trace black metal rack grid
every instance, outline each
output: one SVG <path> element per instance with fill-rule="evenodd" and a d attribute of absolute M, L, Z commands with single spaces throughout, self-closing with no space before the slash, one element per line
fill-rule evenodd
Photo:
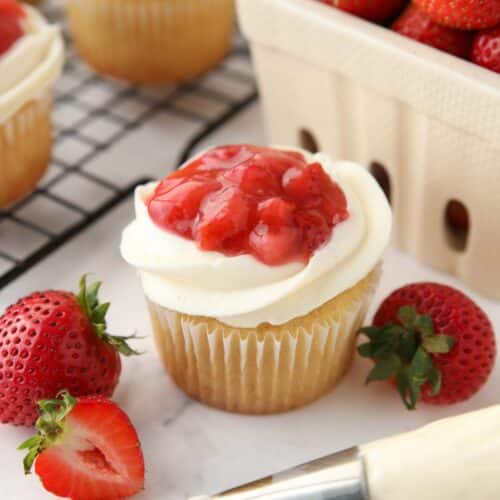
<path fill-rule="evenodd" d="M 104 79 L 94 73 L 78 59 L 73 50 L 70 36 L 64 23 L 60 3 L 56 0 L 44 4 L 44 13 L 50 19 L 61 24 L 66 44 L 68 57 L 62 76 L 56 84 L 53 115 L 55 134 L 52 162 L 46 175 L 35 192 L 26 199 L 4 211 L 0 211 L 0 290 L 129 196 L 136 185 L 145 181 L 145 177 L 135 178 L 123 185 L 123 179 L 106 173 L 101 165 L 99 169 L 87 168 L 109 149 L 162 112 L 197 125 L 184 133 L 177 165 L 183 162 L 200 141 L 256 99 L 257 93 L 247 49 L 240 38 L 235 39 L 234 50 L 222 64 L 212 72 L 186 84 L 175 87 L 137 87 L 129 84 Z"/>

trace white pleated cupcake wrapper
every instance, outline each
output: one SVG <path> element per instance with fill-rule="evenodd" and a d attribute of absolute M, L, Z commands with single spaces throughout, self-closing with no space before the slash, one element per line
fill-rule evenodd
<path fill-rule="evenodd" d="M 356 334 L 363 321 L 378 279 L 377 271 L 364 290 L 343 312 L 336 308 L 327 309 L 314 321 L 308 320 L 308 329 L 297 327 L 292 331 L 277 326 L 274 335 L 272 328 L 263 336 L 251 331 L 245 333 L 217 322 L 207 322 L 178 313 L 149 302 L 157 344 L 166 367 L 177 383 L 190 395 L 208 404 L 228 410 L 246 413 L 269 413 L 282 411 L 304 404 L 317 398 L 332 388 L 349 367 L 354 350 Z"/>

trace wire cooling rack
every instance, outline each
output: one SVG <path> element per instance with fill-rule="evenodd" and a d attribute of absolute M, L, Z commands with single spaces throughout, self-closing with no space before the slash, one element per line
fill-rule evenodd
<path fill-rule="evenodd" d="M 177 166 L 183 162 L 200 141 L 256 99 L 257 93 L 251 69 L 248 51 L 240 38 L 236 38 L 233 51 L 223 63 L 212 72 L 189 83 L 174 87 L 137 87 L 124 83 L 104 79 L 94 73 L 80 61 L 73 51 L 71 39 L 63 19 L 60 3 L 55 0 L 44 3 L 44 13 L 50 19 L 61 24 L 66 43 L 68 55 L 63 74 L 56 85 L 53 116 L 55 137 L 52 160 L 48 171 L 38 188 L 31 196 L 7 210 L 0 211 L 0 289 L 8 284 L 124 200 L 132 193 L 135 186 L 146 181 L 127 169 L 116 170 L 120 167 L 116 161 L 104 161 L 108 152 L 159 115 L 166 115 L 171 124 L 181 123 L 182 127 L 172 125 L 176 140 L 181 144 L 176 161 Z"/>

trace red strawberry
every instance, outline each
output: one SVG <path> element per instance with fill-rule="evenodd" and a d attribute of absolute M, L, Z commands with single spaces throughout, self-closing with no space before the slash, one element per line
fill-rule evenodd
<path fill-rule="evenodd" d="M 493 27 L 500 23 L 500 0 L 413 0 L 413 3 L 427 13 L 435 22 L 452 28 L 468 30 L 478 30 Z"/>
<path fill-rule="evenodd" d="M 406 3 L 408 0 L 324 0 L 324 3 L 332 4 L 339 9 L 368 20 L 376 22 L 380 22 L 391 18 L 398 14 Z"/>
<path fill-rule="evenodd" d="M 58 496 L 79 500 L 113 500 L 134 495 L 144 487 L 144 461 L 138 436 L 127 415 L 113 402 L 101 396 L 85 397 L 76 400 L 66 391 L 60 395 L 60 399 L 39 401 L 41 415 L 37 422 L 38 434 L 24 442 L 18 449 L 27 449 L 28 453 L 24 460 L 25 474 L 30 473 L 34 462 L 36 472 L 46 490 Z"/>
<path fill-rule="evenodd" d="M 98 293 L 101 283 L 94 283 L 87 288 L 85 276 L 81 279 L 79 296 L 63 291 L 36 292 L 9 307 L 0 319 L 0 422 L 21 425 L 33 425 L 38 415 L 36 401 L 53 397 L 61 390 L 67 388 L 77 396 L 96 394 L 111 396 L 118 381 L 121 370 L 119 352 L 127 356 L 136 353 L 126 343 L 127 337 L 113 337 L 107 333 L 105 316 L 110 303 L 99 304 Z"/>
<path fill-rule="evenodd" d="M 472 58 L 473 62 L 497 73 L 500 73 L 500 26 L 493 29 L 484 31 L 477 34 L 474 40 Z"/>
<path fill-rule="evenodd" d="M 392 26 L 393 30 L 403 35 L 462 58 L 470 59 L 473 35 L 471 33 L 450 28 L 437 24 L 433 20 L 414 5 L 410 5 Z"/>
<path fill-rule="evenodd" d="M 367 382 L 390 379 L 395 381 L 402 398 L 408 409 L 414 409 L 419 399 L 426 403 L 446 405 L 467 400 L 484 385 L 491 373 L 496 358 L 496 344 L 492 326 L 486 314 L 471 300 L 461 292 L 448 286 L 432 283 L 418 283 L 405 286 L 393 292 L 380 306 L 375 316 L 372 327 L 363 328 L 361 332 L 369 338 L 369 342 L 359 346 L 358 350 L 361 356 L 376 360 L 376 365 L 368 376 Z"/>
<path fill-rule="evenodd" d="M 24 34 L 20 24 L 20 20 L 25 14 L 21 6 L 16 1 L 10 0 L 0 0 L 0 56 L 9 50 L 12 45 Z"/>

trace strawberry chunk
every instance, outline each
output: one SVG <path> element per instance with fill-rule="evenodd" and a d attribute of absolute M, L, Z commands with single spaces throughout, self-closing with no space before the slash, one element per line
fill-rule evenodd
<path fill-rule="evenodd" d="M 291 260 L 301 246 L 300 233 L 298 229 L 294 227 L 286 226 L 272 228 L 264 224 L 259 224 L 251 233 L 249 240 L 250 245 L 258 259 L 264 263 L 271 266 L 281 264 L 285 261 Z"/>
<path fill-rule="evenodd" d="M 215 181 L 207 182 L 203 181 L 191 180 L 184 182 L 172 178 L 172 182 L 165 181 L 164 183 L 160 184 L 158 192 L 154 194 L 153 198 L 149 204 L 149 213 L 152 219 L 160 224 L 167 225 L 176 232 L 186 237 L 192 237 L 192 231 L 193 221 L 199 210 L 201 203 L 208 194 L 220 188 L 220 184 Z"/>
<path fill-rule="evenodd" d="M 260 203 L 257 208 L 257 213 L 258 219 L 267 225 L 273 227 L 285 226 L 292 225 L 293 221 L 293 217 L 295 210 L 295 206 L 294 204 L 279 197 L 272 197 Z"/>
<path fill-rule="evenodd" d="M 269 169 L 263 166 L 249 162 L 249 164 L 241 165 L 229 170 L 224 174 L 224 178 L 238 186 L 240 190 L 257 197 L 261 196 L 263 197 L 270 196 L 279 191 L 280 187 L 280 178 Z"/>
<path fill-rule="evenodd" d="M 304 168 L 293 167 L 285 172 L 282 182 L 284 191 L 289 197 L 301 200 L 305 200 L 319 196 L 321 192 L 321 185 L 317 180 L 310 165 L 309 165 Z"/>
<path fill-rule="evenodd" d="M 302 239 L 305 251 L 310 252 L 315 249 L 319 248 L 328 241 L 331 231 L 326 219 L 320 211 L 313 209 L 302 211 L 296 214 L 296 220 L 297 226 L 302 230 Z"/>
<path fill-rule="evenodd" d="M 200 249 L 208 251 L 217 251 L 229 256 L 249 254 L 269 265 L 281 265 L 293 260 L 306 262 L 317 249 L 330 239 L 334 227 L 348 217 L 347 202 L 343 192 L 318 163 L 307 164 L 302 153 L 247 145 L 234 145 L 216 148 L 196 158 L 182 169 L 170 175 L 159 184 L 147 205 L 152 220 L 160 227 L 195 241 Z"/>
<path fill-rule="evenodd" d="M 227 249 L 232 254 L 233 250 L 232 240 L 237 237 L 242 233 L 247 231 L 247 225 L 249 218 L 251 207 L 250 203 L 233 187 L 227 187 L 220 193 L 216 193 L 208 197 L 204 202 L 200 210 L 199 221 L 196 226 L 195 233 L 195 238 L 201 249 L 210 251 Z"/>

